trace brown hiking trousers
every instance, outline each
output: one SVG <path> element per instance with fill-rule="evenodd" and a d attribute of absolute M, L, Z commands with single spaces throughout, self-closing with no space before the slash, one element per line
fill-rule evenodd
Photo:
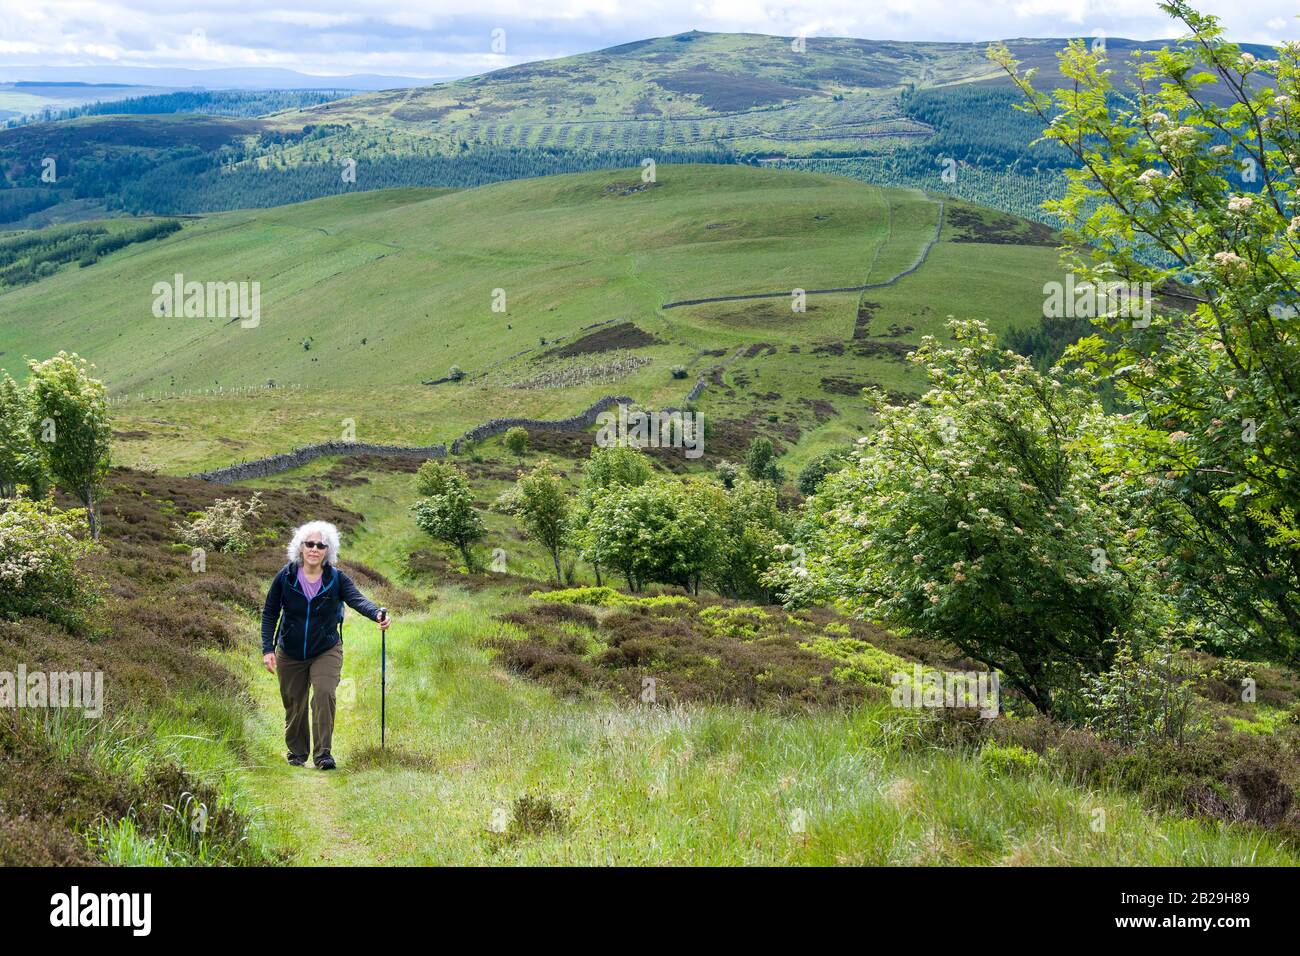
<path fill-rule="evenodd" d="M 276 667 L 285 714 L 285 738 L 289 753 L 306 758 L 309 753 L 316 763 L 331 750 L 336 705 L 335 692 L 340 680 L 343 661 L 343 648 L 340 642 L 313 658 L 297 660 L 284 654 L 280 646 L 275 647 Z M 311 695 L 310 737 L 308 722 L 309 691 Z M 310 747 L 313 739 L 316 747 Z"/>

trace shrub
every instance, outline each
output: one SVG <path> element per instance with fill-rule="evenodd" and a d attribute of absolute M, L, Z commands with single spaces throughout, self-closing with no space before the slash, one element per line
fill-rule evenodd
<path fill-rule="evenodd" d="M 521 490 L 518 484 L 514 484 L 501 492 L 491 505 L 491 511 L 513 516 L 518 514 L 523 504 Z"/>
<path fill-rule="evenodd" d="M 744 606 L 730 607 L 715 605 L 700 610 L 699 617 L 711 633 L 718 636 L 725 636 L 737 640 L 750 640 L 758 636 L 763 626 L 771 620 L 770 615 L 761 608 Z"/>
<path fill-rule="evenodd" d="M 473 496 L 466 478 L 456 466 L 446 462 L 428 460 L 422 465 L 416 475 L 416 486 L 421 498 L 412 508 L 417 526 L 435 539 L 456 548 L 464 560 L 466 569 L 472 571 L 478 567 L 471 546 L 485 535 L 486 529 L 482 519 L 475 508 Z"/>
<path fill-rule="evenodd" d="M 1120 641 L 1111 667 L 1102 673 L 1085 677 L 1082 693 L 1082 700 L 1088 726 L 1100 737 L 1130 747 L 1161 739 L 1181 746 L 1194 725 L 1196 699 L 1195 688 L 1203 676 L 1201 668 L 1169 644 L 1142 652 L 1135 652 L 1131 641 Z"/>
<path fill-rule="evenodd" d="M 715 558 L 706 571 L 705 579 L 718 593 L 731 598 L 770 602 L 771 594 L 763 575 L 782 557 L 777 548 L 784 544 L 789 532 L 789 522 L 778 506 L 776 489 L 772 484 L 738 476 L 723 494 L 702 485 L 698 492 L 709 497 L 711 510 L 716 517 L 718 540 Z"/>
<path fill-rule="evenodd" d="M 676 365 L 671 368 L 672 379 L 685 379 L 687 376 L 687 370 L 684 366 Z"/>
<path fill-rule="evenodd" d="M 775 452 L 771 441 L 764 437 L 760 436 L 753 439 L 747 450 L 744 463 L 745 471 L 751 479 L 762 481 L 771 481 L 779 484 L 783 477 L 781 470 L 775 463 Z"/>
<path fill-rule="evenodd" d="M 31 413 L 29 421 L 33 440 L 45 470 L 57 480 L 61 488 L 74 495 L 84 505 L 92 540 L 98 540 L 100 525 L 95 503 L 110 463 L 111 429 L 104 383 L 89 377 L 90 366 L 79 356 L 62 352 L 45 362 L 29 361 L 28 391 Z"/>
<path fill-rule="evenodd" d="M 893 406 L 878 400 L 879 427 L 850 466 L 824 480 L 806 508 L 807 571 L 820 588 L 868 618 L 943 638 L 971 657 L 997 669 L 1041 711 L 1052 711 L 1056 694 L 1079 687 L 1080 674 L 1105 670 L 1113 654 L 1113 633 L 1149 630 L 1159 618 L 1160 604 L 1153 595 L 1139 509 L 1132 498 L 1104 481 L 1090 451 L 1105 445 L 1110 427 L 1086 375 L 1042 374 L 1020 356 L 999 349 L 983 324 L 952 322 L 957 346 L 949 348 L 928 335 L 911 359 L 928 371 L 932 389 L 915 405 Z"/>
<path fill-rule="evenodd" d="M 529 442 L 529 436 L 527 430 L 520 426 L 514 426 L 507 430 L 504 437 L 505 447 L 521 461 L 527 450 Z"/>
<path fill-rule="evenodd" d="M 548 592 L 533 592 L 530 597 L 537 600 L 559 603 L 599 606 L 611 606 L 622 603 L 627 599 L 612 587 L 601 586 L 597 587 L 580 587 Z"/>
<path fill-rule="evenodd" d="M 837 450 L 820 455 L 808 462 L 801 471 L 797 480 L 797 487 L 801 494 L 808 496 L 815 494 L 822 481 L 829 475 L 841 470 L 849 464 L 851 457 L 849 451 Z"/>
<path fill-rule="evenodd" d="M 1228 723 L 1234 731 L 1241 733 L 1268 736 L 1276 735 L 1296 722 L 1296 714 L 1292 712 L 1278 709 L 1261 709 L 1254 719 L 1247 719 L 1231 716 L 1226 717 Z"/>
<path fill-rule="evenodd" d="M 1068 171 L 1066 195 L 1043 206 L 1064 224 L 1065 266 L 1083 283 L 1154 289 L 1140 323 L 1125 309 L 1098 309 L 1096 334 L 1083 338 L 1068 355 L 1104 373 L 1128 414 L 1114 444 L 1113 476 L 1153 499 L 1145 526 L 1160 545 L 1160 565 L 1173 580 L 1168 589 L 1189 616 L 1216 620 L 1238 640 L 1249 635 L 1253 651 L 1292 664 L 1300 653 L 1300 533 L 1295 506 L 1300 496 L 1300 340 L 1294 333 L 1300 263 L 1294 248 L 1300 225 L 1293 202 L 1300 184 L 1296 148 L 1300 117 L 1290 94 L 1300 79 L 1300 46 L 1284 44 L 1260 59 L 1225 38 L 1220 19 L 1198 13 L 1186 0 L 1168 0 L 1160 5 L 1188 35 L 1185 42 L 1153 54 L 1121 89 L 1103 51 L 1076 40 L 1058 54 L 1062 87 L 1055 96 L 1035 90 L 1003 44 L 991 51 L 1026 96 L 1026 109 L 1042 122 L 1045 137 L 1083 161 Z M 1259 170 L 1259 186 L 1244 185 L 1244 169 Z M 1195 295 L 1165 298 L 1186 282 Z"/>
<path fill-rule="evenodd" d="M 1039 754 L 1018 745 L 1000 745 L 987 741 L 978 754 L 978 762 L 986 771 L 995 776 L 1007 777 L 1028 775 L 1040 765 Z"/>
<path fill-rule="evenodd" d="M 806 607 L 833 599 L 833 595 L 826 593 L 825 578 L 810 574 L 806 564 L 806 548 L 800 544 L 782 543 L 774 548 L 773 560 L 761 577 L 761 582 L 775 601 L 788 610 Z"/>
<path fill-rule="evenodd" d="M 463 481 L 459 468 L 450 463 L 431 459 L 424 462 L 417 471 L 415 481 L 417 494 L 422 497 L 429 497 L 446 493 L 456 482 L 459 475 Z"/>
<path fill-rule="evenodd" d="M 840 664 L 833 672 L 836 679 L 886 687 L 893 686 L 893 676 L 898 673 L 912 674 L 912 663 L 878 648 L 868 642 L 850 638 L 838 639 L 826 636 L 817 636 L 812 642 L 799 645 L 812 652 Z"/>
<path fill-rule="evenodd" d="M 188 523 L 173 526 L 181 541 L 193 548 L 201 548 L 207 551 L 234 553 L 238 554 L 246 551 L 251 542 L 250 532 L 246 524 L 254 520 L 262 509 L 260 493 L 254 493 L 246 503 L 237 498 L 221 499 L 203 511 L 194 513 Z"/>
<path fill-rule="evenodd" d="M 82 624 L 84 612 L 95 601 L 93 592 L 78 572 L 75 562 L 91 550 L 92 544 L 74 533 L 82 523 L 73 513 L 57 509 L 47 500 L 12 499 L 4 503 L 0 515 L 0 616 L 11 618 L 26 616 L 39 617 L 75 630 Z"/>
<path fill-rule="evenodd" d="M 640 486 L 650 479 L 653 473 L 648 457 L 638 449 L 622 445 L 605 447 L 594 447 L 581 475 L 583 492 L 607 489 L 616 485 L 631 487 Z"/>
<path fill-rule="evenodd" d="M 702 576 L 715 564 L 718 545 L 718 519 L 701 484 L 669 478 L 655 478 L 635 487 L 614 485 L 579 502 L 588 509 L 577 537 L 583 556 L 594 564 L 620 572 L 633 592 L 653 581 L 698 590 Z"/>
<path fill-rule="evenodd" d="M 571 606 L 538 601 L 523 612 L 508 613 L 500 618 L 524 629 L 526 637 L 506 636 L 489 642 L 506 665 L 565 694 L 583 694 L 599 686 L 627 699 L 644 701 L 645 677 L 656 679 L 655 703 L 666 706 L 693 701 L 764 706 L 790 713 L 805 713 L 809 707 L 845 707 L 871 696 L 888 698 L 884 690 L 834 679 L 833 663 L 800 647 L 792 623 L 780 612 L 772 612 L 758 640 L 740 640 L 710 631 L 692 611 L 693 601 L 676 595 L 668 598 L 628 599 L 626 604 L 583 620 L 538 613 L 543 609 L 566 610 Z M 651 605 L 664 601 L 682 602 L 687 607 L 663 609 Z"/>
<path fill-rule="evenodd" d="M 633 606 L 652 608 L 685 607 L 694 604 L 690 598 L 679 595 L 659 595 L 644 597 L 635 597 L 624 594 L 608 586 L 591 587 L 587 586 L 547 592 L 534 592 L 529 596 L 536 600 L 562 604 L 614 607 Z"/>
<path fill-rule="evenodd" d="M 5 372 L 0 371 L 0 498 L 15 497 L 20 486 L 27 487 L 29 497 L 36 498 L 43 496 L 48 482 L 42 468 L 39 453 L 32 440 L 28 394 Z"/>
<path fill-rule="evenodd" d="M 517 513 L 530 536 L 542 544 L 552 558 L 558 584 L 563 584 L 563 572 L 561 564 L 561 555 L 568 540 L 570 503 L 563 480 L 549 461 L 544 460 L 530 473 L 520 478 L 516 486 L 519 490 Z M 527 432 L 524 437 L 526 445 Z"/>
<path fill-rule="evenodd" d="M 640 597 L 626 597 L 622 603 L 625 605 L 651 609 L 680 608 L 690 608 L 694 603 L 689 597 L 678 595 L 655 595 Z"/>
<path fill-rule="evenodd" d="M 1125 751 L 1106 768 L 1105 781 L 1142 794 L 1150 803 L 1160 809 L 1211 816 L 1227 820 L 1249 821 L 1271 826 L 1280 823 L 1294 800 L 1294 791 L 1282 776 L 1281 769 L 1295 774 L 1289 747 L 1275 738 L 1240 734 L 1216 734 L 1198 738 L 1181 747 L 1161 741 L 1133 751 Z"/>

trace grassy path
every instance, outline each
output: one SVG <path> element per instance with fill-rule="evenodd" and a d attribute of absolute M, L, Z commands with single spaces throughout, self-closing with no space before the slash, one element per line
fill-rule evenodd
<path fill-rule="evenodd" d="M 900 747 L 903 727 L 886 711 L 785 718 L 731 707 L 668 709 L 592 702 L 567 703 L 498 669 L 476 641 L 503 628 L 489 618 L 505 606 L 499 595 L 440 590 L 435 615 L 407 618 L 390 630 L 389 748 L 379 752 L 378 638 L 372 625 L 349 624 L 335 748 L 341 770 L 328 774 L 284 764 L 280 705 L 274 681 L 246 658 L 230 660 L 245 671 L 258 709 L 245 728 L 252 758 L 242 780 L 270 842 L 304 864 L 684 864 L 1242 864 L 1297 862 L 1264 838 L 1230 827 L 1151 816 L 1126 798 L 1087 793 L 1046 780 L 992 778 L 968 757 Z M 555 808 L 557 827 L 546 826 L 548 808 Z M 1094 830 L 1098 810 L 1104 811 L 1105 829 Z M 537 799 L 525 807 L 515 802 L 526 793 Z"/>

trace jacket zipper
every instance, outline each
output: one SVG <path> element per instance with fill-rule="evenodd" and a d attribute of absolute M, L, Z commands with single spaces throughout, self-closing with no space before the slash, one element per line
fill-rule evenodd
<path fill-rule="evenodd" d="M 311 604 L 313 599 L 306 599 L 306 615 L 304 627 L 304 659 L 308 658 L 308 640 L 310 620 Z M 329 584 L 324 587 L 317 595 L 317 597 L 326 592 L 331 587 L 337 577 L 337 571 L 331 577 Z"/>

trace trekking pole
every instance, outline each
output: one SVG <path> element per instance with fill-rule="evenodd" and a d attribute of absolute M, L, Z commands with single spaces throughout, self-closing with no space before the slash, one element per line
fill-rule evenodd
<path fill-rule="evenodd" d="M 386 726 L 386 631 L 381 628 L 381 750 L 385 748 Z M 379 612 L 379 621 L 381 622 L 387 619 L 387 609 L 380 607 Z"/>

